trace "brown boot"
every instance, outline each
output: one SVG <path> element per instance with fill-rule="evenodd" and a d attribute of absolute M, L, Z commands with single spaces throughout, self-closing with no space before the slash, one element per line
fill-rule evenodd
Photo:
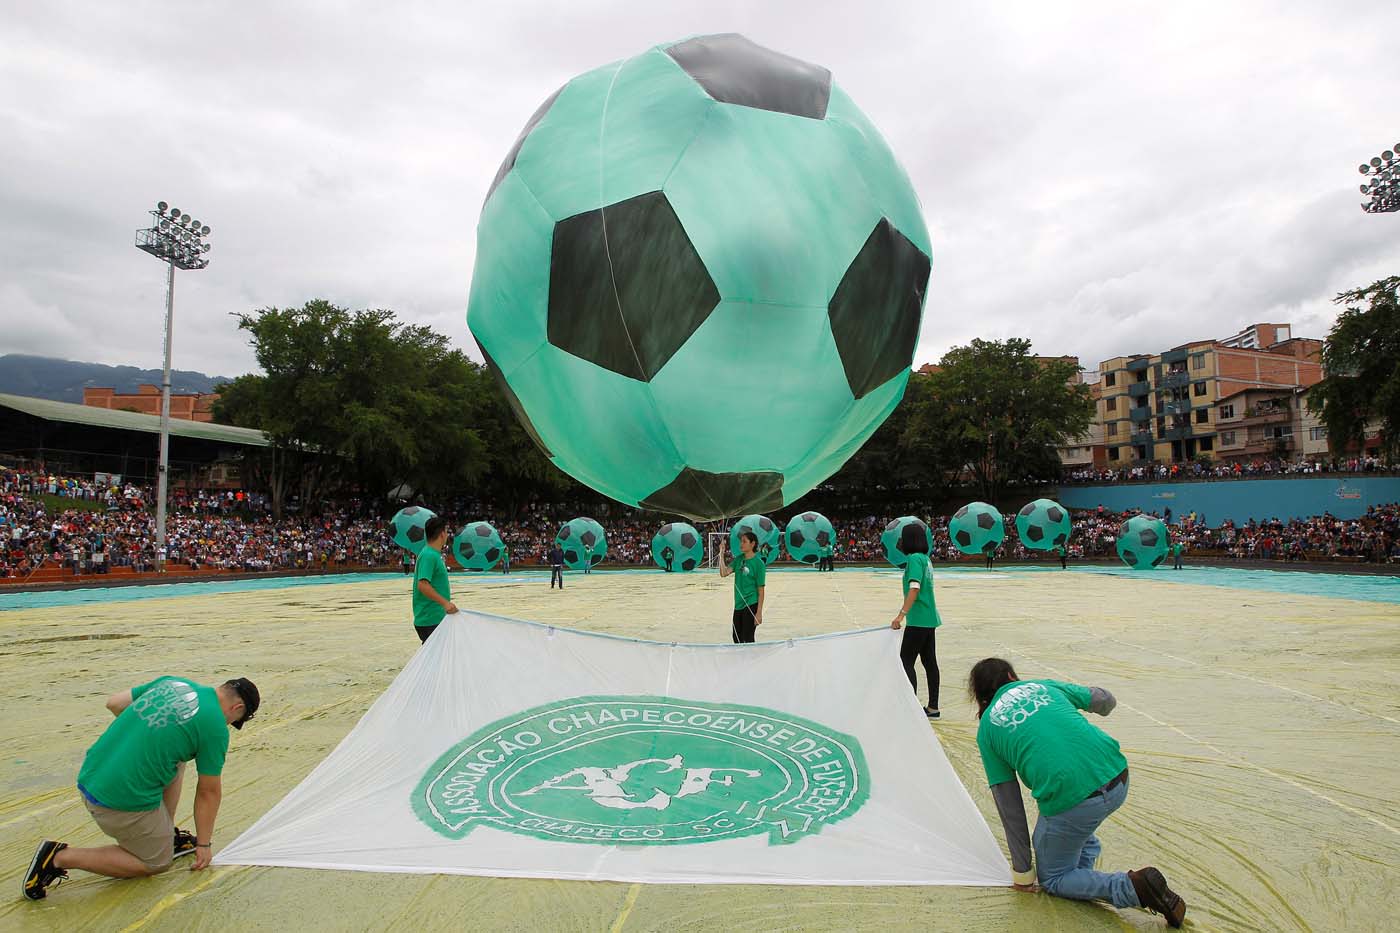
<path fill-rule="evenodd" d="M 1162 915 L 1170 927 L 1179 928 L 1183 923 L 1186 911 L 1186 904 L 1183 898 L 1170 889 L 1163 874 L 1153 866 L 1127 872 L 1142 907 Z"/>

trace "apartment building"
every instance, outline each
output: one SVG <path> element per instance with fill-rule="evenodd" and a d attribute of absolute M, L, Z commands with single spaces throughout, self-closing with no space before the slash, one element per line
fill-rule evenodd
<path fill-rule="evenodd" d="M 1125 467 L 1141 461 L 1171 462 L 1220 456 L 1222 402 L 1232 412 L 1228 428 L 1233 456 L 1259 456 L 1269 440 L 1278 441 L 1267 433 L 1281 426 L 1277 412 L 1251 415 L 1247 424 L 1243 411 L 1258 412 L 1268 396 L 1288 399 L 1289 411 L 1297 412 L 1295 393 L 1321 380 L 1320 341 L 1292 337 L 1289 325 L 1259 324 L 1223 341 L 1208 340 L 1189 343 L 1158 354 L 1119 357 L 1101 362 L 1098 420 L 1102 424 L 1106 463 L 1111 467 Z M 1273 342 L 1257 349 L 1245 345 L 1266 340 Z M 1264 394 L 1235 399 L 1254 389 Z"/>

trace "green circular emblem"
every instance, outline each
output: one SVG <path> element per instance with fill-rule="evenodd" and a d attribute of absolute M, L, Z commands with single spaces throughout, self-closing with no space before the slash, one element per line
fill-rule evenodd
<path fill-rule="evenodd" d="M 856 812 L 869 796 L 868 770 L 857 739 L 801 717 L 757 707 L 647 696 L 591 696 L 558 701 L 496 721 L 456 743 L 435 761 L 414 790 L 413 810 L 424 823 L 443 836 L 459 840 L 480 824 L 542 839 L 611 845 L 687 844 L 765 834 L 770 844 L 792 843 Z"/>

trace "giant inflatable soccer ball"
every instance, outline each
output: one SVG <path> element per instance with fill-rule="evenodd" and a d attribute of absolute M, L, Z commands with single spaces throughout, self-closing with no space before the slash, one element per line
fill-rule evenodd
<path fill-rule="evenodd" d="M 671 571 L 676 572 L 688 572 L 694 570 L 703 559 L 704 544 L 698 531 L 692 526 L 683 522 L 673 522 L 662 526 L 652 540 L 651 550 L 654 561 L 658 567 L 665 569 L 667 565 L 663 552 L 669 547 L 671 551 Z"/>
<path fill-rule="evenodd" d="M 731 527 L 729 537 L 729 553 L 731 558 L 741 553 L 740 540 L 740 532 L 749 531 L 754 533 L 758 540 L 758 555 L 763 559 L 765 566 L 770 565 L 780 556 L 783 536 L 781 529 L 769 517 L 754 514 L 745 516 Z"/>
<path fill-rule="evenodd" d="M 962 553 L 972 555 L 981 555 L 995 550 L 1005 538 L 1004 517 L 994 506 L 983 502 L 972 502 L 959 509 L 949 521 L 949 536 L 954 546 Z"/>
<path fill-rule="evenodd" d="M 1167 527 L 1161 519 L 1139 513 L 1120 525 L 1116 543 L 1117 553 L 1125 565 L 1133 569 L 1146 570 L 1155 569 L 1168 554 L 1169 538 Z"/>
<path fill-rule="evenodd" d="M 786 549 L 793 559 L 808 564 L 817 564 L 826 546 L 833 546 L 835 542 L 835 531 L 831 522 L 824 516 L 819 513 L 809 511 L 796 514 L 789 520 L 785 534 Z"/>
<path fill-rule="evenodd" d="M 911 183 L 877 130 L 824 69 L 728 33 L 663 45 L 575 77 L 544 102 L 526 124 L 492 182 L 480 217 L 468 326 L 523 426 L 552 462 L 590 487 L 629 504 L 706 521 L 771 510 L 789 504 L 839 468 L 884 420 L 903 395 L 917 338 L 930 268 L 930 239 Z"/>
<path fill-rule="evenodd" d="M 595 520 L 583 517 L 571 519 L 562 526 L 556 536 L 555 543 L 562 551 L 565 565 L 573 570 L 581 570 L 588 564 L 596 565 L 601 562 L 607 551 L 607 542 L 603 527 Z"/>
<path fill-rule="evenodd" d="M 452 549 L 457 562 L 466 570 L 475 571 L 483 571 L 491 569 L 501 560 L 504 548 L 504 544 L 497 530 L 490 524 L 483 521 L 468 524 L 453 540 Z"/>
<path fill-rule="evenodd" d="M 933 535 L 927 524 L 917 517 L 905 516 L 891 521 L 886 526 L 880 537 L 881 543 L 886 556 L 890 563 L 899 568 L 904 568 L 908 561 L 908 556 L 900 547 L 904 527 L 912 525 L 922 530 L 928 543 L 929 554 L 933 549 Z"/>
<path fill-rule="evenodd" d="M 394 543 L 416 555 L 420 553 L 426 542 L 424 527 L 427 521 L 435 515 L 431 510 L 418 506 L 409 506 L 402 509 L 393 516 L 390 523 Z"/>
<path fill-rule="evenodd" d="M 1069 512 L 1053 500 L 1042 498 L 1028 503 L 1018 512 L 1015 523 L 1021 543 L 1029 550 L 1050 550 L 1067 544 L 1072 528 Z"/>

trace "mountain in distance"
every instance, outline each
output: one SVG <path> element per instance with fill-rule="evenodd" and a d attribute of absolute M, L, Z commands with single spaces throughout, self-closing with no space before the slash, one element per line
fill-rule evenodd
<path fill-rule="evenodd" d="M 112 387 L 118 394 L 135 393 L 141 384 L 161 385 L 162 373 L 160 369 L 142 369 L 132 366 L 115 366 L 20 354 L 0 355 L 0 393 L 19 395 L 82 404 L 84 387 Z M 209 376 L 201 372 L 171 370 L 172 393 L 211 393 L 217 385 L 231 381 L 231 377 Z"/>

